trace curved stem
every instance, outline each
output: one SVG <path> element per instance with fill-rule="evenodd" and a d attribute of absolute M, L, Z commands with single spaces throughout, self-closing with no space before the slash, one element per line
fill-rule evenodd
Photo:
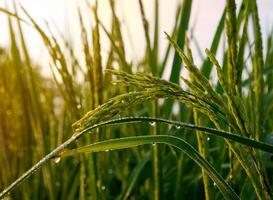
<path fill-rule="evenodd" d="M 147 144 L 161 143 L 165 144 L 170 145 L 181 150 L 190 158 L 203 169 L 214 182 L 222 193 L 225 198 L 230 200 L 239 199 L 237 195 L 218 172 L 201 156 L 199 152 L 192 147 L 189 143 L 180 138 L 168 135 L 145 135 L 146 136 L 123 137 L 125 138 L 112 139 L 87 145 L 76 149 L 66 151 L 61 154 L 61 156 L 71 156 L 84 153 L 99 152 L 108 150 L 112 150 L 129 148 Z"/>
<path fill-rule="evenodd" d="M 185 123 L 177 121 L 164 119 L 160 118 L 140 117 L 128 117 L 106 121 L 89 127 L 80 132 L 76 133 L 70 138 L 48 154 L 44 157 L 27 171 L 21 176 L 12 183 L 5 189 L 0 193 L 0 199 L 2 198 L 17 186 L 41 167 L 49 160 L 57 156 L 61 152 L 70 144 L 92 130 L 98 128 L 118 124 L 132 123 L 147 122 L 155 122 L 171 124 L 177 126 L 183 127 L 184 128 L 198 130 L 210 134 L 223 137 L 239 143 L 244 145 L 258 149 L 273 154 L 273 146 L 262 142 L 258 142 L 254 140 L 250 139 L 224 131 L 206 127 L 202 126 L 196 126 L 192 124 Z"/>

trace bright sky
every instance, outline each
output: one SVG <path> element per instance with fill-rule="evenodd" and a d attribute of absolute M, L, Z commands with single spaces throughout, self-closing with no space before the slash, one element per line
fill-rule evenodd
<path fill-rule="evenodd" d="M 81 48 L 77 45 L 80 32 L 78 26 L 77 9 L 83 1 L 75 0 L 16 0 L 20 2 L 37 22 L 42 25 L 46 19 L 53 28 L 57 27 L 62 33 L 74 40 L 76 47 Z M 128 60 L 133 60 L 136 58 L 141 58 L 145 48 L 145 40 L 139 11 L 138 0 L 116 0 L 117 12 L 124 26 L 124 36 L 127 47 Z M 225 0 L 193 0 L 193 3 L 190 26 L 191 28 L 195 23 L 195 30 L 194 34 L 202 50 L 209 46 L 225 5 Z M 168 42 L 164 36 L 163 31 L 171 32 L 172 27 L 174 23 L 175 9 L 180 0 L 160 0 L 160 32 L 159 36 L 161 48 L 159 49 L 164 49 Z M 46 63 L 47 57 L 40 38 L 33 28 L 25 27 L 25 35 L 32 57 L 38 62 Z M 259 13 L 261 19 L 262 31 L 264 36 L 269 33 L 272 28 L 273 22 L 273 0 L 258 0 Z M 98 0 L 99 6 L 99 14 L 101 19 L 108 29 L 110 26 L 110 19 L 111 15 L 109 9 L 108 0 Z M 1 26 L 0 43 L 1 46 L 7 46 L 9 41 L 8 36 L 8 28 L 5 15 L 0 12 L 0 22 Z M 152 21 L 154 8 L 154 0 L 144 0 L 145 11 L 148 19 Z M 105 36 L 102 40 L 102 54 L 107 54 L 107 48 L 108 40 Z M 5 3 L 9 0 L 1 0 L 0 6 L 5 8 Z M 194 52 L 195 56 L 198 53 Z"/>

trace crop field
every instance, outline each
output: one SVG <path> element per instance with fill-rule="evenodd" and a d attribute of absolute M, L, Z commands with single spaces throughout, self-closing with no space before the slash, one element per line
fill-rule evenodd
<path fill-rule="evenodd" d="M 99 1 L 90 2 L 86 0 L 84 4 L 88 15 L 79 7 L 77 17 L 78 25 L 74 28 L 80 32 L 80 51 L 76 50 L 72 41 L 68 40 L 65 33 L 56 34 L 46 22 L 43 25 L 35 19 L 23 5 L 16 1 L 8 7 L 0 7 L 0 14 L 6 16 L 9 33 L 9 47 L 0 47 L 0 199 L 9 200 L 42 200 L 46 199 L 53 200 L 113 200 L 147 200 L 220 199 L 273 200 L 273 34 L 262 34 L 257 0 L 225 0 L 226 6 L 214 32 L 211 43 L 206 49 L 202 49 L 193 37 L 189 28 L 189 22 L 192 17 L 192 0 L 183 0 L 177 5 L 172 31 L 165 31 L 164 35 L 168 45 L 163 49 L 158 37 L 164 33 L 159 30 L 160 17 L 159 0 L 150 0 L 154 3 L 153 21 L 148 20 L 144 0 L 136 0 L 141 23 L 138 34 L 143 34 L 145 41 L 141 46 L 146 47 L 143 57 L 133 60 L 128 59 L 127 50 L 128 46 L 124 39 L 124 25 L 117 12 L 115 0 L 108 0 L 111 17 L 111 28 L 106 27 L 100 18 L 98 12 Z M 23 29 L 27 26 L 35 30 L 49 57 L 47 65 L 50 76 L 44 75 L 40 64 L 33 60 Z M 109 43 L 109 51 L 105 54 L 103 38 Z M 193 48 L 199 52 L 199 57 L 193 56 Z"/>

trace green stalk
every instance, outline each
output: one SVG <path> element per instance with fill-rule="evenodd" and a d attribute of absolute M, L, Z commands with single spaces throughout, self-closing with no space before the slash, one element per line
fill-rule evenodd
<path fill-rule="evenodd" d="M 154 200 L 160 200 L 161 198 L 161 193 L 162 189 L 161 182 L 162 173 L 161 170 L 161 163 L 159 146 L 156 144 L 154 145 L 153 146 L 153 176 L 154 180 L 153 191 L 153 196 Z M 157 100 L 156 100 L 152 102 L 152 105 L 153 117 L 156 117 L 157 115 L 158 106 L 157 104 Z M 152 127 L 152 131 L 153 135 L 157 135 L 158 133 L 158 125 L 155 123 Z"/>
<path fill-rule="evenodd" d="M 263 110 L 263 105 L 262 107 L 263 101 L 263 67 L 264 63 L 263 56 L 263 44 L 261 30 L 259 19 L 258 10 L 256 0 L 252 0 L 253 18 L 253 23 L 254 31 L 255 43 L 254 64 L 253 68 L 254 88 L 255 102 L 254 106 L 255 110 L 255 137 L 258 141 L 260 138 L 262 133 L 261 124 L 262 126 Z"/>
<path fill-rule="evenodd" d="M 145 15 L 144 8 L 142 1 L 143 0 L 138 0 L 142 19 L 142 22 L 144 30 L 146 42 L 146 49 L 149 66 L 149 69 L 152 74 L 156 74 L 156 65 L 154 65 L 153 60 L 153 55 L 152 50 L 151 43 L 149 35 L 149 25 Z"/>
<path fill-rule="evenodd" d="M 226 0 L 227 17 L 226 24 L 226 32 L 228 43 L 228 77 L 229 91 L 231 94 L 235 94 L 235 78 L 237 74 L 236 64 L 237 58 L 237 46 L 236 42 L 237 42 L 236 17 L 236 5 L 235 0 Z"/>
<path fill-rule="evenodd" d="M 207 158 L 208 152 L 208 151 L 206 147 L 206 138 L 202 135 L 197 132 L 199 131 L 196 131 L 197 142 L 199 151 L 201 155 L 205 158 Z M 201 168 L 203 181 L 205 194 L 205 199 L 208 200 L 210 199 L 209 186 L 209 182 L 208 177 L 203 168 L 202 170 Z M 191 65 L 195 65 L 194 64 L 192 53 L 189 45 L 189 41 L 187 37 L 186 36 L 185 43 L 187 56 L 189 59 Z M 197 110 L 193 108 L 193 114 L 194 124 L 198 125 L 199 124 L 201 123 L 201 117 Z M 190 80 L 193 85 L 197 84 L 196 83 L 191 73 L 190 75 Z M 194 94 L 194 91 L 190 91 L 193 92 Z M 197 85 L 196 87 L 198 87 Z"/>
<path fill-rule="evenodd" d="M 212 43 L 211 42 L 210 51 L 215 55 L 216 55 L 222 34 L 224 29 L 226 13 L 226 10 L 224 10 L 219 23 L 215 32 Z M 200 69 L 202 74 L 207 78 L 209 79 L 211 73 L 212 67 L 212 62 L 209 61 L 209 59 L 206 59 L 202 65 L 201 69 Z"/>
<path fill-rule="evenodd" d="M 236 88 L 237 66 L 236 64 L 237 60 L 237 43 L 236 45 L 237 39 L 237 29 L 236 8 L 236 4 L 235 0 L 226 0 L 227 17 L 226 22 L 226 32 L 228 43 L 228 51 L 227 49 L 228 55 L 228 93 L 234 95 L 236 95 L 237 91 L 235 88 Z M 230 148 L 229 147 L 228 152 L 230 165 L 229 170 L 229 177 L 233 177 L 233 167 L 234 159 L 232 155 L 232 149 Z M 232 112 L 232 106 L 230 105 L 229 107 L 229 111 Z M 229 127 L 229 131 L 231 131 L 231 127 Z"/>
<path fill-rule="evenodd" d="M 155 8 L 154 12 L 155 12 L 154 18 L 155 22 L 154 31 L 154 37 L 152 53 L 151 57 L 153 70 L 153 75 L 156 76 L 158 75 L 158 69 L 159 71 L 158 64 L 158 57 L 159 41 L 158 37 L 159 29 L 159 0 L 155 0 Z"/>
<path fill-rule="evenodd" d="M 186 31 L 188 30 L 188 26 L 190 17 L 192 1 L 190 0 L 185 0 L 184 2 L 183 0 L 183 5 L 181 15 L 179 20 L 180 20 L 177 37 L 177 43 L 180 48 L 183 49 L 185 42 Z M 182 61 L 179 56 L 178 52 L 175 52 L 174 58 L 173 58 L 171 75 L 169 80 L 172 82 L 177 83 L 179 82 L 179 78 L 181 69 L 181 65 Z"/>
<path fill-rule="evenodd" d="M 206 158 L 208 154 L 205 142 L 207 141 L 205 136 L 200 134 L 197 130 L 196 132 L 197 141 L 198 145 L 198 149 L 201 155 L 205 158 Z M 205 198 L 206 200 L 210 200 L 209 184 L 209 180 L 207 175 L 204 169 L 201 169 L 202 173 L 203 183 L 204 184 Z M 194 119 L 194 124 L 198 125 L 199 124 L 200 124 L 201 119 L 198 115 L 198 114 L 197 110 L 193 109 Z"/>
<path fill-rule="evenodd" d="M 143 0 L 139 0 L 139 5 L 142 18 L 143 27 L 145 35 L 146 43 L 147 46 L 146 49 L 148 61 L 149 67 L 150 65 L 150 70 L 153 75 L 156 76 L 158 71 L 157 66 L 158 44 L 158 18 L 159 20 L 158 13 L 158 0 L 155 0 L 155 24 L 154 37 L 154 41 L 153 50 L 151 43 L 149 35 L 149 31 L 148 22 L 145 15 L 144 8 L 142 1 Z M 161 183 L 161 177 L 162 177 L 161 173 L 161 169 L 160 152 L 159 147 L 156 143 L 154 146 L 153 144 L 153 199 L 156 200 L 160 200 L 161 198 L 161 192 L 162 188 Z M 155 117 L 158 115 L 158 103 L 155 99 L 152 103 L 152 116 Z M 155 136 L 158 132 L 158 126 L 155 124 L 152 128 L 152 132 Z"/>
<path fill-rule="evenodd" d="M 208 154 L 208 151 L 206 145 L 206 137 L 203 135 L 202 135 L 196 131 L 197 142 L 199 151 L 202 156 L 206 159 Z M 209 189 L 209 181 L 208 177 L 203 168 L 201 169 L 202 173 L 203 181 L 204 185 L 205 197 L 206 200 L 210 200 L 211 199 Z M 186 40 L 186 44 L 187 56 L 189 59 L 192 65 L 194 65 L 194 63 L 191 50 L 189 45 L 189 41 L 187 37 Z M 194 124 L 198 125 L 199 124 L 201 123 L 201 117 L 197 110 L 193 108 L 193 116 Z M 191 81 L 194 84 L 196 84 L 193 77 L 191 76 L 190 75 Z M 192 91 L 193 93 L 195 92 L 193 91 Z"/>

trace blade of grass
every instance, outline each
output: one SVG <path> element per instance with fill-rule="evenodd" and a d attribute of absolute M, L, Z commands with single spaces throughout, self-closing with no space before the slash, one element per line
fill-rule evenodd
<path fill-rule="evenodd" d="M 179 24 L 177 41 L 176 42 L 180 49 L 183 49 L 184 47 L 186 32 L 187 31 L 190 17 L 192 1 L 190 0 L 185 0 L 183 3 L 180 19 L 180 24 Z M 182 61 L 180 58 L 178 53 L 176 52 L 174 56 L 172 66 L 170 78 L 169 80 L 172 82 L 177 83 L 179 82 L 179 78 L 181 69 L 181 65 Z"/>
<path fill-rule="evenodd" d="M 225 181 L 221 176 L 202 156 L 189 144 L 185 141 L 179 138 L 173 136 L 161 135 L 155 135 L 151 136 L 143 136 L 129 137 L 109 140 L 92 144 L 76 149 L 65 151 L 60 156 L 72 156 L 76 154 L 85 153 L 97 152 L 101 151 L 121 149 L 135 147 L 141 145 L 147 144 L 162 143 L 170 145 L 177 148 L 181 150 L 193 160 L 197 164 L 203 169 L 204 169 L 209 176 L 216 184 L 219 189 L 222 193 L 225 198 L 230 200 L 239 199 L 237 195 L 229 185 Z"/>
<path fill-rule="evenodd" d="M 215 55 L 216 55 L 217 51 L 220 41 L 224 28 L 226 15 L 226 11 L 224 10 L 219 23 L 218 24 L 216 31 L 214 35 L 213 40 L 211 44 L 210 51 Z M 201 68 L 201 73 L 207 78 L 209 78 L 211 73 L 212 65 L 212 63 L 207 59 L 206 59 Z"/>
<path fill-rule="evenodd" d="M 135 184 L 136 184 L 138 177 L 140 173 L 144 168 L 150 159 L 150 156 L 148 155 L 146 155 L 135 168 L 131 174 L 131 176 L 129 177 L 127 185 L 121 194 L 119 199 L 121 200 L 125 200 L 129 199 L 129 197 Z"/>
<path fill-rule="evenodd" d="M 192 2 L 191 0 L 187 0 L 183 1 L 182 9 L 180 19 L 179 18 L 180 21 L 178 29 L 177 39 L 177 43 L 180 49 L 183 49 L 184 47 L 185 36 L 187 31 L 190 18 L 190 17 Z M 171 73 L 169 80 L 170 81 L 175 83 L 179 83 L 179 79 L 181 68 L 182 61 L 179 56 L 178 52 L 175 52 L 174 57 L 172 62 Z M 173 101 L 169 100 L 165 102 L 164 108 L 165 106 L 165 111 L 164 116 L 169 117 L 171 113 L 173 106 Z"/>
<path fill-rule="evenodd" d="M 142 1 L 143 0 L 139 0 L 138 2 L 139 4 L 142 20 L 143 27 L 146 41 L 146 50 L 148 59 L 149 67 L 149 71 L 154 75 L 155 75 L 157 71 L 157 67 L 155 64 L 154 66 L 151 43 L 149 35 L 149 25 L 145 15 L 144 8 Z"/>
<path fill-rule="evenodd" d="M 235 94 L 235 80 L 234 80 L 237 74 L 236 64 L 237 58 L 237 43 L 236 45 L 237 39 L 236 19 L 236 5 L 235 0 L 226 0 L 227 17 L 226 20 L 226 32 L 228 44 L 228 82 L 230 89 L 230 93 Z"/>
<path fill-rule="evenodd" d="M 122 65 L 126 72 L 131 73 L 131 67 L 126 60 L 121 51 L 115 43 L 115 40 L 107 30 L 103 24 L 99 20 L 100 25 L 102 28 L 102 29 L 105 33 L 109 39 L 113 48 L 117 54 L 122 63 Z"/>
<path fill-rule="evenodd" d="M 167 62 L 170 56 L 171 45 L 169 42 L 166 50 L 164 54 L 164 57 L 159 69 L 159 77 L 162 77 L 163 74 L 167 64 Z M 177 34 L 177 31 L 179 23 L 179 18 L 181 14 L 182 7 L 183 6 L 179 5 L 176 10 L 175 20 L 175 24 L 172 30 L 171 34 L 172 38 L 176 38 Z"/>
<path fill-rule="evenodd" d="M 142 5 L 142 0 L 139 0 L 139 5 L 142 18 L 143 28 L 144 30 L 147 48 L 146 52 L 147 52 L 148 61 L 150 68 L 151 71 L 154 76 L 157 76 L 158 71 L 157 62 L 157 57 L 158 51 L 157 53 L 158 43 L 158 36 L 157 31 L 158 27 L 158 1 L 156 0 L 155 11 L 155 18 L 154 49 L 152 49 L 152 47 L 149 35 L 149 25 L 145 15 L 144 8 L 143 3 Z M 161 182 L 162 172 L 161 167 L 160 150 L 158 145 L 154 145 L 152 150 L 153 154 L 153 200 L 157 200 L 161 199 L 162 193 L 162 180 Z M 152 103 L 152 116 L 155 117 L 158 115 L 158 103 L 155 99 Z M 152 126 L 152 131 L 155 136 L 158 132 L 158 127 L 155 123 L 155 126 Z"/>
<path fill-rule="evenodd" d="M 17 13 L 13 13 L 9 11 L 6 9 L 0 7 L 0 12 L 7 14 L 9 16 L 14 17 L 18 20 L 21 20 L 19 21 L 26 23 L 24 24 L 29 24 L 29 23 L 17 15 Z"/>

